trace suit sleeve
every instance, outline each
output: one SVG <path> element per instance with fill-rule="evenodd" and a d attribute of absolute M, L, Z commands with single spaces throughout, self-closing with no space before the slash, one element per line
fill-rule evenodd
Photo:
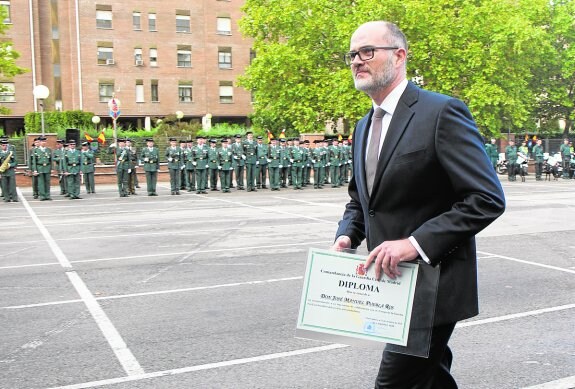
<path fill-rule="evenodd" d="M 449 99 L 439 114 L 436 126 L 435 145 L 438 160 L 446 173 L 455 195 L 455 200 L 451 208 L 427 221 L 415 230 L 412 234 L 434 265 L 457 249 L 457 245 L 473 237 L 502 214 L 505 208 L 504 194 L 498 179 L 483 147 L 482 140 L 469 111 L 463 103 L 456 99 Z"/>

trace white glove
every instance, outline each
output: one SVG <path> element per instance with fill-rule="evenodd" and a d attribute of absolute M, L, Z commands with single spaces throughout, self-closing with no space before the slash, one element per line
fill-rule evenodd
<path fill-rule="evenodd" d="M 204 166 L 207 168 L 209 168 L 209 165 L 207 164 Z"/>
<path fill-rule="evenodd" d="M 173 158 L 172 157 L 168 157 L 168 161 L 171 162 L 172 162 Z"/>
<path fill-rule="evenodd" d="M 279 165 L 279 168 L 283 168 L 283 166 L 281 165 Z"/>
<path fill-rule="evenodd" d="M 222 166 L 218 166 L 218 169 L 221 170 L 222 170 Z"/>
<path fill-rule="evenodd" d="M 128 169 L 128 173 L 131 173 L 132 169 Z"/>
<path fill-rule="evenodd" d="M 114 148 L 118 147 L 117 146 L 116 143 L 112 143 L 112 145 L 111 143 L 109 147 Z"/>
<path fill-rule="evenodd" d="M 192 162 L 192 165 L 195 166 L 198 164 L 196 162 Z"/>
<path fill-rule="evenodd" d="M 259 165 L 259 161 L 256 161 L 256 165 Z"/>
<path fill-rule="evenodd" d="M 240 157 L 244 160 L 247 158 L 245 157 L 247 156 L 243 155 Z"/>
<path fill-rule="evenodd" d="M 180 168 L 180 170 L 183 170 L 185 167 L 185 165 L 182 165 Z"/>
<path fill-rule="evenodd" d="M 271 159 L 267 159 L 267 162 L 270 163 L 271 163 Z"/>
<path fill-rule="evenodd" d="M 348 159 L 348 164 L 351 164 L 352 162 L 351 158 L 349 161 Z"/>
<path fill-rule="evenodd" d="M 145 160 L 143 161 L 148 162 L 149 160 L 149 158 L 147 157 L 143 159 Z"/>
<path fill-rule="evenodd" d="M 316 163 L 316 160 L 311 160 L 312 163 Z"/>
<path fill-rule="evenodd" d="M 325 165 L 329 167 L 330 165 L 331 167 L 331 162 L 330 164 L 329 162 Z"/>
<path fill-rule="evenodd" d="M 293 163 L 294 161 L 294 159 L 290 159 L 290 162 Z"/>
<path fill-rule="evenodd" d="M 238 157 L 234 155 L 233 158 L 237 160 L 238 158 Z"/>

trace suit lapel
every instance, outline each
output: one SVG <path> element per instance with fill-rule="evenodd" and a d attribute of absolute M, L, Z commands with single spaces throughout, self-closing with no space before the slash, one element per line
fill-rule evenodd
<path fill-rule="evenodd" d="M 411 107 L 417 100 L 418 96 L 418 89 L 410 82 L 401 97 L 396 108 L 389 126 L 380 154 L 374 181 L 372 196 L 378 193 L 380 183 L 385 170 L 395 149 L 407 127 L 414 113 Z"/>
<path fill-rule="evenodd" d="M 359 182 L 356 183 L 359 191 L 361 194 L 365 203 L 369 202 L 366 180 L 365 164 L 367 145 L 367 141 L 373 113 L 373 107 L 368 114 L 358 123 L 354 137 L 358 143 L 354 147 L 360 148 L 354 152 L 357 158 L 354 162 L 357 166 L 357 171 L 359 174 Z"/>

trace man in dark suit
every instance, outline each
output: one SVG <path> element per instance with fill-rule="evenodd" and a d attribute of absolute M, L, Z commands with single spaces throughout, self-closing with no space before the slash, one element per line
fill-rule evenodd
<path fill-rule="evenodd" d="M 481 137 L 466 105 L 454 98 L 422 90 L 406 80 L 407 43 L 404 35 L 394 24 L 386 22 L 370 22 L 359 27 L 352 36 L 346 61 L 351 67 L 356 88 L 368 94 L 373 101 L 373 109 L 358 122 L 354 133 L 353 154 L 353 177 L 349 186 L 350 199 L 338 228 L 333 249 L 357 248 L 365 238 L 370 252 L 365 265 L 375 267 L 376 277 L 381 277 L 382 270 L 389 279 L 401 276 L 397 266 L 401 261 L 423 260 L 419 271 L 440 267 L 439 283 L 428 359 L 384 350 L 375 388 L 458 388 L 450 372 L 452 356 L 448 343 L 456 322 L 478 314 L 477 273 L 475 235 L 504 212 L 505 202 L 501 186 L 484 150 Z M 419 278 L 417 288 L 422 287 L 423 278 Z M 418 323 L 418 317 L 414 316 L 411 324 Z"/>

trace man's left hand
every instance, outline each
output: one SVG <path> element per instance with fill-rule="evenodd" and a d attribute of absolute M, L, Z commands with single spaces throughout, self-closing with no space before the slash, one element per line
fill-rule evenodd
<path fill-rule="evenodd" d="M 401 273 L 398 268 L 398 263 L 405 261 L 410 261 L 414 259 L 419 255 L 416 249 L 408 239 L 402 239 L 404 240 L 388 241 L 384 242 L 370 252 L 365 265 L 367 269 L 371 264 L 375 262 L 375 274 L 377 279 L 380 279 L 382 270 L 389 278 L 394 279 L 402 274 Z"/>

